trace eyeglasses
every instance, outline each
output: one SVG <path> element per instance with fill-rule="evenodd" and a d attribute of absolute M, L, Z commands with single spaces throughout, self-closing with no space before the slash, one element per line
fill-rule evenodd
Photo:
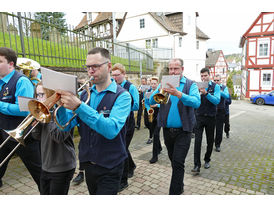
<path fill-rule="evenodd" d="M 112 74 L 113 77 L 116 77 L 121 75 L 121 73 L 119 74 Z"/>
<path fill-rule="evenodd" d="M 85 70 L 89 70 L 92 69 L 93 71 L 97 71 L 101 66 L 107 63 L 109 63 L 109 61 L 107 61 L 101 64 L 86 65 L 83 65 L 83 66 Z"/>
<path fill-rule="evenodd" d="M 221 80 L 214 80 L 214 82 L 219 82 Z"/>
<path fill-rule="evenodd" d="M 35 95 L 39 98 L 43 98 L 45 94 L 46 93 L 38 93 Z"/>

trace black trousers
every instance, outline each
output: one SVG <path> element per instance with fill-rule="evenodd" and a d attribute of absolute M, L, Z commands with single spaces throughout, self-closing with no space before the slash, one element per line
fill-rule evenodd
<path fill-rule="evenodd" d="M 216 128 L 215 145 L 216 147 L 220 147 L 222 141 L 223 135 L 223 130 L 225 118 L 225 110 L 223 109 L 219 109 L 217 110 L 216 119 Z"/>
<path fill-rule="evenodd" d="M 132 129 L 127 131 L 126 134 L 126 149 L 128 156 L 129 157 L 125 159 L 124 164 L 124 168 L 121 180 L 121 183 L 127 183 L 128 177 L 128 173 L 133 171 L 136 167 L 136 166 L 132 158 L 131 154 L 129 150 L 129 146 L 134 134 L 134 128 Z"/>
<path fill-rule="evenodd" d="M 149 128 L 149 124 L 148 115 L 147 109 L 144 109 L 144 125 L 148 128 Z"/>
<path fill-rule="evenodd" d="M 196 118 L 197 122 L 194 131 L 195 129 L 195 134 L 194 153 L 194 165 L 199 167 L 200 169 L 201 165 L 201 159 L 200 161 L 201 155 L 201 148 L 203 133 L 203 132 L 205 128 L 207 145 L 206 152 L 204 158 L 205 163 L 206 162 L 210 162 L 211 159 L 210 158 L 212 153 L 214 141 L 215 123 L 215 117 L 197 115 Z"/>
<path fill-rule="evenodd" d="M 157 157 L 160 152 L 162 149 L 162 148 L 160 140 L 160 131 L 161 127 L 158 127 L 156 124 L 156 126 L 153 133 L 153 146 L 152 155 L 153 157 Z"/>
<path fill-rule="evenodd" d="M 37 185 L 40 192 L 40 185 L 41 163 L 41 158 L 39 148 L 40 142 L 36 140 L 35 140 L 31 137 L 27 137 L 25 141 L 26 146 L 24 146 L 20 145 L 15 152 L 21 159 L 33 178 Z M 8 140 L 6 144 L 0 149 L 0 161 L 2 162 L 8 155 L 18 143 L 19 142 L 11 141 L 13 140 Z M 4 164 L 0 169 L 0 180 L 1 180 L 5 173 L 9 162 L 11 158 L 11 156 Z M 4 140 L 3 136 L 7 136 L 4 131 L 3 132 L 0 128 L 0 143 L 1 145 Z"/>
<path fill-rule="evenodd" d="M 76 168 L 73 169 L 68 171 L 62 172 L 47 172 L 43 170 L 42 169 L 40 182 L 41 186 L 41 189 L 40 194 L 43 195 L 67 195 L 69 190 L 70 184 L 70 182 L 73 176 L 75 169 Z"/>
<path fill-rule="evenodd" d="M 122 174 L 124 167 L 124 162 L 123 162 L 111 169 L 108 169 L 95 164 L 92 164 L 88 162 L 82 164 L 84 164 L 85 173 L 86 177 L 86 183 L 88 187 L 89 193 L 91 195 L 116 195 L 118 192 L 120 184 Z"/>
<path fill-rule="evenodd" d="M 181 129 L 176 131 L 173 131 L 168 128 L 163 128 L 164 141 L 167 148 L 169 158 L 171 162 L 172 168 L 172 174 L 169 192 L 170 195 L 179 195 L 182 193 L 184 185 L 183 181 L 184 179 L 184 167 L 185 159 L 189 150 L 190 145 L 191 141 L 191 132 L 186 132 Z"/>
<path fill-rule="evenodd" d="M 141 117 L 143 112 L 142 103 L 143 102 L 139 102 L 139 108 L 137 114 L 137 121 L 136 125 L 139 129 L 140 128 L 141 122 Z"/>
<path fill-rule="evenodd" d="M 224 129 L 225 133 L 229 133 L 230 129 L 230 124 L 229 117 L 230 119 L 229 114 L 230 113 L 226 114 L 225 113 L 224 125 Z"/>

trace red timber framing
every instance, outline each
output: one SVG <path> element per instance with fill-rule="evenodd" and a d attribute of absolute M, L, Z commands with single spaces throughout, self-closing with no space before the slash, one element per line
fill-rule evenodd
<path fill-rule="evenodd" d="M 241 38 L 240 47 L 246 46 L 245 60 L 245 64 L 244 69 L 248 70 L 247 84 L 246 93 L 246 97 L 250 98 L 250 92 L 262 93 L 271 91 L 271 88 L 274 90 L 274 31 L 274 12 L 261 12 L 253 23 Z M 262 89 L 262 72 L 267 70 L 272 70 L 272 87 L 269 88 L 270 90 L 266 90 Z M 259 79 L 258 81 L 259 85 L 255 87 L 251 86 L 252 82 L 250 82 L 252 71 L 256 70 L 259 71 Z M 260 48 L 259 49 L 260 44 L 268 44 L 267 56 L 260 56 L 259 52 Z M 254 88 L 259 88 L 255 90 L 249 88 Z"/>

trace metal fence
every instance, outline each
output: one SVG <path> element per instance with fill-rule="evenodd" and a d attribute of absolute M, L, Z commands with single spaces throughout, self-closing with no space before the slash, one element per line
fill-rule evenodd
<path fill-rule="evenodd" d="M 132 47 L 128 44 L 121 44 L 113 43 L 112 40 L 96 39 L 89 35 L 74 30 L 73 26 L 68 26 L 68 28 L 61 28 L 48 22 L 43 22 L 39 21 L 34 18 L 34 13 L 20 12 L 14 13 L 0 12 L 0 47 L 8 47 L 14 49 L 17 53 L 19 57 L 26 57 L 38 61 L 42 66 L 49 67 L 77 68 L 81 68 L 85 63 L 87 52 L 91 49 L 98 46 L 103 47 L 109 50 L 112 56 L 112 63 L 121 63 L 126 66 L 127 71 L 136 71 L 141 73 L 143 71 L 153 71 L 153 58 L 149 53 Z"/>

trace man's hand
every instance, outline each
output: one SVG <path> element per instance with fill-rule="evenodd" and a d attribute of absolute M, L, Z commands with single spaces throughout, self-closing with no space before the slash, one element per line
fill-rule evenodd
<path fill-rule="evenodd" d="M 166 84 L 171 88 L 164 88 L 164 91 L 169 93 L 170 94 L 174 96 L 176 96 L 180 99 L 182 96 L 182 92 L 178 91 L 175 87 L 168 83 Z"/>
<path fill-rule="evenodd" d="M 201 94 L 205 94 L 203 95 L 207 94 L 207 90 L 206 92 L 205 88 L 200 88 L 199 90 Z"/>
<path fill-rule="evenodd" d="M 81 104 L 81 100 L 74 95 L 73 93 L 61 90 L 58 90 L 55 92 L 61 95 L 61 102 L 65 108 L 72 110 L 73 110 L 77 109 L 80 105 Z"/>
<path fill-rule="evenodd" d="M 151 108 L 154 108 L 158 106 L 157 104 L 153 104 L 155 105 L 150 105 Z"/>

